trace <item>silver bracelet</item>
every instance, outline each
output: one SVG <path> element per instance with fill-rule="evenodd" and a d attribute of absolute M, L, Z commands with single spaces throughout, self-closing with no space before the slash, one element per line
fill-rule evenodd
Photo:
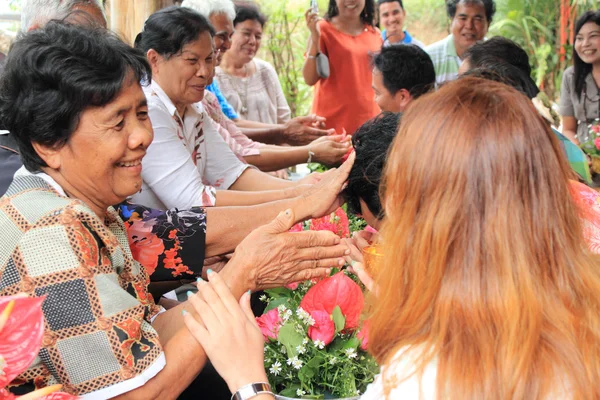
<path fill-rule="evenodd" d="M 265 382 L 259 382 L 246 385 L 240 388 L 237 392 L 232 395 L 231 400 L 247 400 L 255 397 L 262 394 L 269 394 L 275 397 L 274 393 L 273 393 L 269 384 Z"/>
<path fill-rule="evenodd" d="M 311 163 L 312 161 L 312 157 L 316 154 L 310 150 L 308 152 L 308 158 L 306 163 Z"/>

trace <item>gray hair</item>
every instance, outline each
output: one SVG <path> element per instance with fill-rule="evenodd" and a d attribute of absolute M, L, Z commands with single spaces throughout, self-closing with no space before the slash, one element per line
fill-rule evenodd
<path fill-rule="evenodd" d="M 37 24 L 42 25 L 53 19 L 64 19 L 70 14 L 75 6 L 80 5 L 96 5 L 104 15 L 104 11 L 101 0 L 23 0 L 21 16 L 21 31 L 28 31 L 33 25 Z"/>
<path fill-rule="evenodd" d="M 184 0 L 180 6 L 185 7 L 192 9 L 202 15 L 206 18 L 209 19 L 212 14 L 226 14 L 228 18 L 232 21 L 235 19 L 236 14 L 234 4 L 231 0 Z"/>

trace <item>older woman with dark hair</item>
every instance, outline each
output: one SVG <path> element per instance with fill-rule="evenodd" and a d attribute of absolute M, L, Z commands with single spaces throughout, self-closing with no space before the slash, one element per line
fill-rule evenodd
<path fill-rule="evenodd" d="M 190 307 L 187 302 L 167 311 L 157 306 L 147 291 L 148 273 L 132 257 L 123 223 L 111 205 L 120 203 L 141 188 L 142 160 L 153 137 L 146 99 L 139 82 L 151 78 L 151 70 L 143 54 L 104 30 L 91 30 L 51 21 L 46 27 L 23 35 L 12 47 L 0 85 L 0 118 L 17 140 L 24 166 L 17 173 L 5 196 L 0 199 L 0 295 L 46 296 L 43 306 L 46 330 L 38 360 L 14 383 L 12 390 L 19 393 L 61 382 L 65 391 L 88 399 L 123 398 L 174 398 L 186 388 L 204 366 L 206 359 L 204 351 L 182 326 L 181 311 Z M 219 273 L 239 299 L 243 293 L 325 274 L 344 252 L 335 235 L 321 232 L 287 233 L 295 221 L 294 210 L 288 210 L 271 223 L 253 232 L 240 244 L 228 265 Z M 349 164 L 337 172 L 336 185 L 341 186 L 349 170 Z M 258 370 L 252 381 L 264 379 L 263 373 Z"/>
<path fill-rule="evenodd" d="M 136 202 L 157 208 L 188 208 L 194 206 L 237 206 L 258 204 L 295 197 L 304 190 L 295 183 L 281 180 L 249 167 L 238 159 L 220 135 L 214 122 L 207 114 L 201 102 L 206 88 L 213 74 L 216 60 L 212 39 L 213 29 L 206 18 L 190 9 L 183 7 L 169 7 L 156 12 L 146 20 L 143 31 L 136 37 L 135 46 L 146 53 L 152 69 L 152 80 L 150 85 L 144 89 L 148 102 L 155 139 L 149 148 L 142 174 L 144 183 L 142 192 L 133 198 Z"/>

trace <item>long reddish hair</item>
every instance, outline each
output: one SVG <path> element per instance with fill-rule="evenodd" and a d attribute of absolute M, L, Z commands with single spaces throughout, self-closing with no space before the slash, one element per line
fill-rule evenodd
<path fill-rule="evenodd" d="M 570 169 L 557 139 L 526 97 L 505 85 L 476 78 L 465 78 L 445 86 L 437 92 L 418 99 L 404 115 L 399 132 L 390 150 L 386 167 L 382 193 L 387 217 L 383 229 L 385 261 L 378 279 L 379 290 L 371 320 L 370 350 L 381 364 L 390 366 L 400 350 L 414 356 L 415 374 L 420 375 L 431 361 L 437 364 L 437 397 L 447 399 L 542 399 L 566 393 L 573 399 L 600 399 L 600 265 L 598 259 L 588 252 L 577 210 L 569 192 Z M 386 393 L 397 383 L 384 374 Z"/>

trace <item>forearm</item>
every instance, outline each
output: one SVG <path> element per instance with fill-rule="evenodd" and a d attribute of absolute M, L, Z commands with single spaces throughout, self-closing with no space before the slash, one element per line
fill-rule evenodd
<path fill-rule="evenodd" d="M 216 206 L 219 207 L 246 206 L 251 206 L 290 198 L 295 196 L 290 187 L 276 190 L 250 190 L 246 189 L 240 190 L 218 190 L 216 196 Z M 274 179 L 279 179 L 277 178 L 271 177 Z"/>
<path fill-rule="evenodd" d="M 272 125 L 268 127 L 263 127 L 259 128 L 255 127 L 247 127 L 243 126 L 242 121 L 249 122 L 246 120 L 239 120 L 236 124 L 241 131 L 248 137 L 253 140 L 258 142 L 270 144 L 282 144 L 282 125 Z"/>
<path fill-rule="evenodd" d="M 245 207 L 211 207 L 206 209 L 207 214 L 206 243 L 206 257 L 224 254 L 232 252 L 239 243 L 253 230 L 258 227 L 268 223 L 274 219 L 280 212 L 290 208 L 295 210 L 295 215 L 302 217 L 302 212 L 300 209 L 300 202 L 298 198 L 291 198 L 258 205 Z"/>
<path fill-rule="evenodd" d="M 260 171 L 254 169 L 248 168 L 244 172 L 234 183 L 230 188 L 231 190 L 248 191 L 277 191 L 290 188 L 297 186 L 297 183 L 277 178 Z M 271 198 L 261 202 L 269 201 L 273 201 L 288 197 L 290 196 L 280 197 L 272 197 L 278 195 L 275 193 L 267 193 Z M 237 204 L 227 204 L 230 205 L 239 205 Z"/>
<path fill-rule="evenodd" d="M 305 60 L 302 71 L 303 77 L 307 85 L 312 86 L 316 84 L 320 79 L 320 78 L 317 72 L 316 63 L 316 58 L 315 58 L 318 53 L 318 40 L 315 44 L 315 41 L 310 41 L 308 46 L 307 53 L 307 57 Z"/>
<path fill-rule="evenodd" d="M 261 148 L 260 155 L 247 156 L 245 157 L 246 162 L 257 167 L 263 171 L 274 171 L 307 162 L 309 151 L 308 146 L 293 147 L 266 146 Z"/>

